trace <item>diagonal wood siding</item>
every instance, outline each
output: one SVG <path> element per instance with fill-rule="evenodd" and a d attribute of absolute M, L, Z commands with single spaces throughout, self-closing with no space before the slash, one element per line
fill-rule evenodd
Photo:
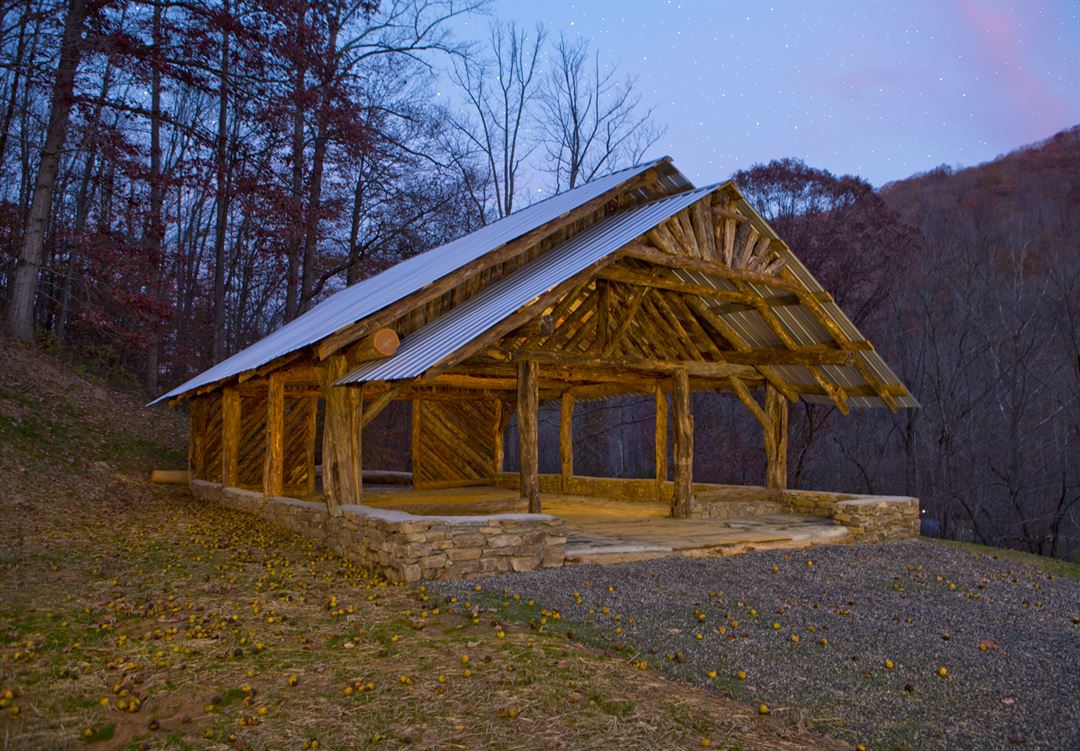
<path fill-rule="evenodd" d="M 462 401 L 446 401 L 418 400 L 413 402 L 414 416 L 413 476 L 415 487 L 429 487 L 475 484 L 494 478 L 496 417 L 495 402 L 490 400 Z"/>
<path fill-rule="evenodd" d="M 262 487 L 263 469 L 266 450 L 266 425 L 267 407 L 265 395 L 249 396 L 243 395 L 241 399 L 241 421 L 238 469 L 238 484 L 242 487 Z"/>

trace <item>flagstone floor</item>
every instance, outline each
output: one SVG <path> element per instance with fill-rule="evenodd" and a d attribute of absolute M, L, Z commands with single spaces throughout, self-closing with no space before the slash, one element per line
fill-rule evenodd
<path fill-rule="evenodd" d="M 780 514 L 709 519 L 670 519 L 667 504 L 580 496 L 543 494 L 543 512 L 563 518 L 568 526 L 567 563 L 613 563 L 677 555 L 702 557 L 737 554 L 752 550 L 802 547 L 850 542 L 850 531 L 828 519 Z M 482 515 L 504 513 L 522 513 L 527 509 L 516 491 L 491 487 L 416 490 L 408 486 L 373 486 L 365 489 L 364 504 L 427 515 Z"/>

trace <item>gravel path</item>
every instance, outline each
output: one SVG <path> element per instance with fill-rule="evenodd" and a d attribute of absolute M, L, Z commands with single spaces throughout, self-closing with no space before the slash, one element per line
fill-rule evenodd
<path fill-rule="evenodd" d="M 829 546 L 800 551 L 771 551 L 717 559 L 672 558 L 611 566 L 583 566 L 479 579 L 484 589 L 535 598 L 538 606 L 558 610 L 563 620 L 616 645 L 632 645 L 650 665 L 749 701 L 767 703 L 774 713 L 796 713 L 832 735 L 875 748 L 918 749 L 1080 749 L 1080 580 L 1050 575 L 1015 561 L 926 541 L 875 545 Z M 440 592 L 475 598 L 475 582 L 437 585 Z"/>

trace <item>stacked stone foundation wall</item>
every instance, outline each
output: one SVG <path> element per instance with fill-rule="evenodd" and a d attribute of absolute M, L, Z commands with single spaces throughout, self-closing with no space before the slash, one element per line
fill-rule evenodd
<path fill-rule="evenodd" d="M 492 573 L 532 570 L 563 565 L 567 538 L 565 523 L 560 518 L 541 514 L 503 514 L 487 516 L 424 516 L 358 505 L 341 506 L 339 515 L 330 516 L 325 504 L 282 497 L 268 497 L 258 492 L 234 488 L 223 488 L 217 483 L 193 481 L 190 488 L 197 497 L 218 502 L 227 508 L 253 514 L 276 526 L 301 534 L 396 582 L 411 582 L 430 579 L 456 579 Z"/>

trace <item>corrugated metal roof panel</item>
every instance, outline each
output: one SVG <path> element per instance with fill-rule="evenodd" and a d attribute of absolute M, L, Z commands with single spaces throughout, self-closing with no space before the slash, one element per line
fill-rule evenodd
<path fill-rule="evenodd" d="M 396 354 L 386 359 L 366 363 L 337 381 L 338 385 L 361 382 L 404 379 L 418 376 L 499 322 L 597 261 L 602 259 L 701 198 L 719 186 L 709 186 L 670 197 L 608 217 L 556 247 L 405 338 Z"/>
<path fill-rule="evenodd" d="M 155 403 L 261 366 L 277 358 L 314 343 L 355 322 L 360 320 L 417 291 L 499 247 L 563 215 L 669 159 L 665 157 L 613 173 L 525 208 L 453 241 L 403 261 L 370 278 L 337 292 L 296 319 L 160 397 Z M 670 189 L 686 190 L 693 185 L 669 163 L 661 176 L 662 185 Z"/>

